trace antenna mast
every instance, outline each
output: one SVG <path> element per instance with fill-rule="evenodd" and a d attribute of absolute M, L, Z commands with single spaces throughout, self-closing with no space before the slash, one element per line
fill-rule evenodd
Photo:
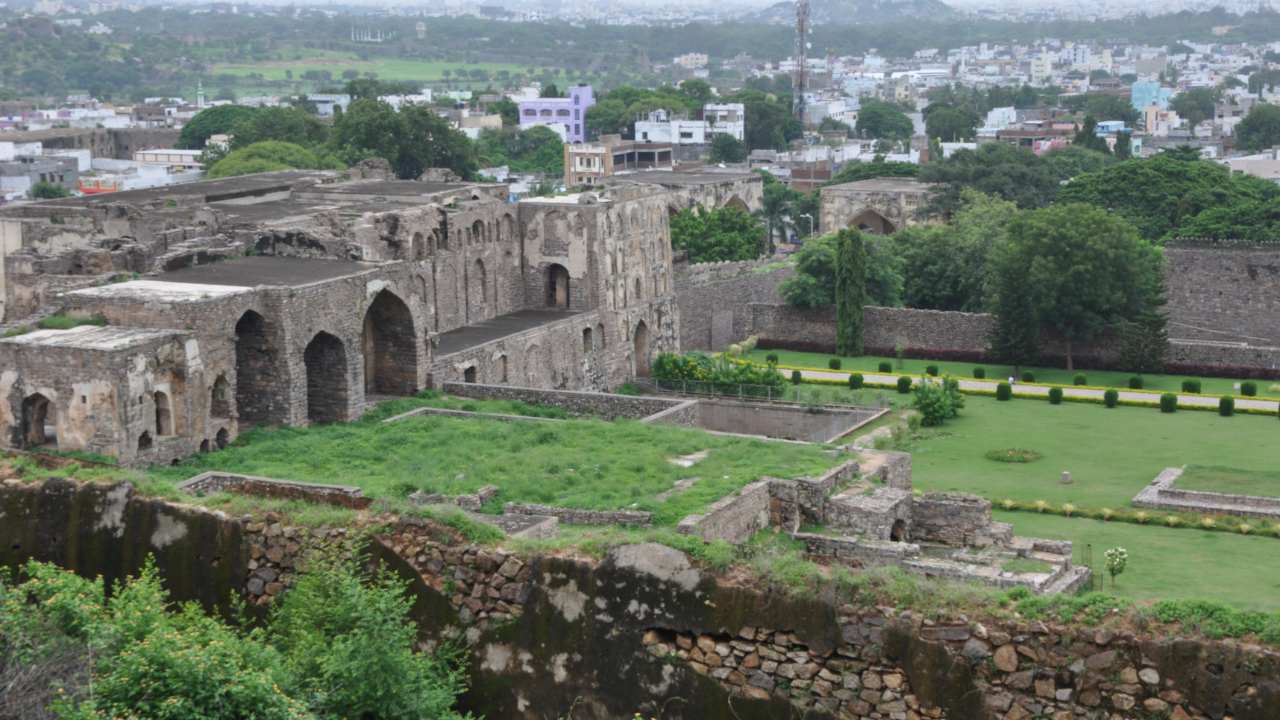
<path fill-rule="evenodd" d="M 796 68 L 793 86 L 793 111 L 797 119 L 802 123 L 804 122 L 805 100 L 805 93 L 808 87 L 807 60 L 807 53 L 809 25 L 809 0 L 796 0 Z"/>

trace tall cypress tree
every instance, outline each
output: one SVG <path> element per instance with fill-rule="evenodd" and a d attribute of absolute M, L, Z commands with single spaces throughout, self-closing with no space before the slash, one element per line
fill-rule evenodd
<path fill-rule="evenodd" d="M 996 360 L 1015 367 L 1015 373 L 1020 374 L 1022 366 L 1034 363 L 1039 358 L 1040 322 L 1031 292 L 1030 284 L 1010 264 L 1010 258 L 1005 258 L 996 276 L 996 322 L 989 340 L 992 353 Z"/>
<path fill-rule="evenodd" d="M 858 230 L 846 229 L 837 233 L 836 282 L 836 353 L 843 356 L 856 356 L 863 354 L 863 309 L 866 298 L 866 259 L 863 238 Z"/>

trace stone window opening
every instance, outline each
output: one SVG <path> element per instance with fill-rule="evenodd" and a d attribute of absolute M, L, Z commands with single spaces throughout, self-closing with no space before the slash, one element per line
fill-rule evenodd
<path fill-rule="evenodd" d="M 634 278 L 634 288 L 633 299 L 638 302 L 642 299 L 642 286 L 640 278 Z"/>
<path fill-rule="evenodd" d="M 567 309 L 570 307 L 570 280 L 568 271 L 563 265 L 553 264 L 547 269 L 546 304 L 552 307 Z"/>
<path fill-rule="evenodd" d="M 890 534 L 890 540 L 897 542 L 907 542 L 907 531 L 905 522 L 901 519 L 896 519 L 892 526 Z"/>
<path fill-rule="evenodd" d="M 161 391 L 156 391 L 153 395 L 155 414 L 155 427 L 157 436 L 168 436 L 174 434 L 172 410 L 168 395 Z"/>
<path fill-rule="evenodd" d="M 498 357 L 498 363 L 500 375 L 500 383 L 509 383 L 508 366 L 508 359 L 505 354 Z"/>
<path fill-rule="evenodd" d="M 199 453 L 206 453 L 210 452 L 210 444 L 208 439 L 203 439 L 199 447 Z"/>
<path fill-rule="evenodd" d="M 228 400 L 228 383 L 224 374 L 220 374 L 215 380 L 210 392 L 210 416 L 217 418 L 226 418 L 230 417 L 230 408 Z"/>
<path fill-rule="evenodd" d="M 593 332 L 591 328 L 587 327 L 582 330 L 582 344 L 584 353 L 588 353 L 592 352 L 594 348 L 593 337 Z"/>
<path fill-rule="evenodd" d="M 473 384 L 477 383 L 477 371 L 474 365 L 464 369 L 463 375 L 464 383 Z"/>
<path fill-rule="evenodd" d="M 23 400 L 21 412 L 21 448 L 35 448 L 44 447 L 58 449 L 58 442 L 56 424 L 56 410 L 50 400 L 40 393 L 34 393 Z"/>
<path fill-rule="evenodd" d="M 479 319 L 483 314 L 484 307 L 487 303 L 487 274 L 485 265 L 482 259 L 478 258 L 474 261 L 472 275 L 470 279 L 469 301 L 475 312 L 476 317 L 471 317 L 473 321 Z"/>
<path fill-rule="evenodd" d="M 649 342 L 647 324 L 642 320 L 636 327 L 633 334 L 633 374 L 638 377 L 645 377 L 649 375 Z"/>
<path fill-rule="evenodd" d="M 384 288 L 375 298 L 366 313 L 363 326 L 362 345 L 364 362 L 365 390 L 367 394 L 412 395 L 417 389 L 417 336 L 409 308 L 396 294 Z"/>
<path fill-rule="evenodd" d="M 139 437 L 137 443 L 137 450 L 140 452 L 150 450 L 153 446 L 153 442 L 151 434 L 148 431 L 144 431 Z"/>
<path fill-rule="evenodd" d="M 602 323 L 597 325 L 596 334 L 598 338 L 600 348 L 603 349 L 606 347 L 606 337 L 604 327 Z"/>
<path fill-rule="evenodd" d="M 473 223 L 471 230 L 472 241 L 477 244 L 482 244 L 485 239 L 485 227 L 482 221 L 478 220 Z"/>
<path fill-rule="evenodd" d="M 215 435 L 215 445 L 219 450 L 224 449 L 229 445 L 229 433 L 226 428 L 220 428 Z"/>
<path fill-rule="evenodd" d="M 346 351 L 342 343 L 337 337 L 325 332 L 320 332 L 313 338 L 304 351 L 304 361 L 307 379 L 307 417 L 311 423 L 326 423 L 346 420 L 348 416 L 348 373 Z"/>
<path fill-rule="evenodd" d="M 236 378 L 235 397 L 238 419 L 243 425 L 250 426 L 271 421 L 273 417 L 274 396 L 277 390 L 275 380 L 277 371 L 279 353 L 269 338 L 265 319 L 255 311 L 249 310 L 242 315 L 235 327 Z"/>

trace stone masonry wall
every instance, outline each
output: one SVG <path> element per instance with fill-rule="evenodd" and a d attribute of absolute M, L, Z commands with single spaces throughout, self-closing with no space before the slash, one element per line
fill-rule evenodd
<path fill-rule="evenodd" d="M 775 302 L 778 297 L 778 286 L 794 272 L 792 266 L 780 264 L 770 258 L 761 261 L 688 264 L 677 265 L 675 271 L 675 289 L 681 317 L 680 347 L 684 351 L 698 350 L 709 351 L 719 350 L 750 335 L 753 323 L 750 303 Z"/>
<path fill-rule="evenodd" d="M 450 382 L 444 384 L 443 389 L 446 393 L 476 399 L 513 400 L 534 404 L 559 407 L 573 414 L 593 416 L 611 420 L 620 418 L 641 419 L 683 403 L 678 399 L 618 395 L 602 393 L 561 390 L 549 390 L 501 385 Z"/>
<path fill-rule="evenodd" d="M 1244 342 L 1256 346 L 1280 347 L 1280 247 L 1197 247 L 1188 245 L 1165 248 L 1167 307 L 1170 316 L 1169 335 L 1174 339 Z"/>

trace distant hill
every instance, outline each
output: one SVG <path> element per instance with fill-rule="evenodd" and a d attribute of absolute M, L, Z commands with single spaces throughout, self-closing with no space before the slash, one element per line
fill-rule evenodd
<path fill-rule="evenodd" d="M 816 26 L 827 25 L 846 25 L 890 22 L 916 18 L 941 19 L 958 16 L 957 11 L 939 0 L 811 0 L 810 7 L 811 23 Z M 789 24 L 795 21 L 795 2 L 780 2 L 758 12 L 753 19 L 760 21 Z"/>

